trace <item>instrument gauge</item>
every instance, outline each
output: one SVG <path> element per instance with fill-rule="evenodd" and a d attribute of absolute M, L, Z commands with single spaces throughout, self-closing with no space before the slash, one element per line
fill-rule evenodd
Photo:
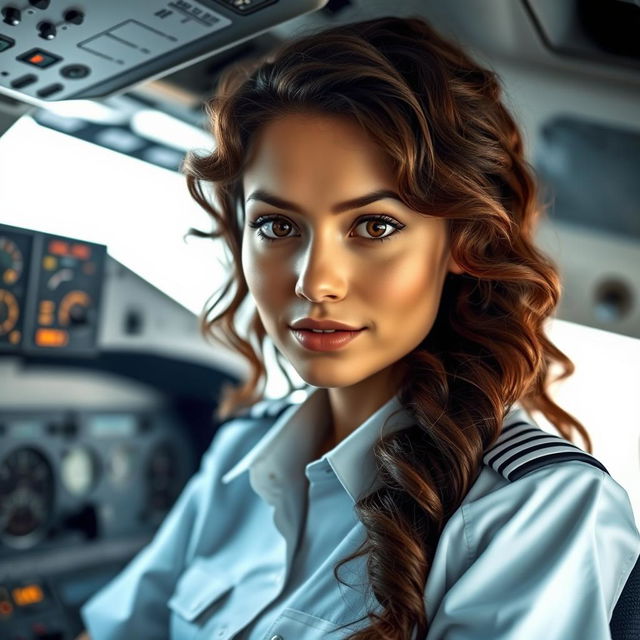
<path fill-rule="evenodd" d="M 20 314 L 20 309 L 19 304 L 15 296 L 9 290 L 0 289 L 0 336 L 9 334 L 17 325 Z"/>
<path fill-rule="evenodd" d="M 67 451 L 62 458 L 61 469 L 61 480 L 64 487 L 72 494 L 78 496 L 86 495 L 93 487 L 97 478 L 97 466 L 95 458 L 88 448 L 80 446 L 75 446 Z"/>
<path fill-rule="evenodd" d="M 54 486 L 54 478 L 51 465 L 42 453 L 31 447 L 21 447 L 9 453 L 0 464 L 0 540 L 8 546 L 21 549 L 32 547 L 45 537 L 53 510 Z"/>
<path fill-rule="evenodd" d="M 11 239 L 6 236 L 0 235 L 0 285 L 13 285 L 19 280 L 22 274 L 24 265 L 22 253 L 16 244 Z"/>

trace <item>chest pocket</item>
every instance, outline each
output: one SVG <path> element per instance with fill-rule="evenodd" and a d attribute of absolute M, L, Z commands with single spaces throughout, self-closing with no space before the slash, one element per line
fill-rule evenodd
<path fill-rule="evenodd" d="M 174 593 L 167 603 L 172 612 L 171 619 L 171 636 L 183 640 L 191 640 L 202 627 L 205 620 L 215 614 L 215 610 L 222 606 L 235 585 L 231 574 L 215 569 L 201 561 L 197 560 L 178 579 Z"/>

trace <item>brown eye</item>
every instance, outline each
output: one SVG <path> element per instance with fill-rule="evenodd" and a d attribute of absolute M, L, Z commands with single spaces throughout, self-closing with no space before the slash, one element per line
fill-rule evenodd
<path fill-rule="evenodd" d="M 369 220 L 364 222 L 367 233 L 371 234 L 372 237 L 377 239 L 383 236 L 385 231 L 389 228 L 389 224 L 378 220 Z"/>
<path fill-rule="evenodd" d="M 271 228 L 274 233 L 277 237 L 286 237 L 290 231 L 291 227 L 290 223 L 283 220 L 273 220 L 269 223 L 271 224 Z"/>
<path fill-rule="evenodd" d="M 364 227 L 365 235 L 359 237 L 371 240 L 376 240 L 381 242 L 386 240 L 397 234 L 405 226 L 389 216 L 383 215 L 370 216 L 361 220 L 356 227 Z M 391 232 L 385 234 L 385 232 Z"/>

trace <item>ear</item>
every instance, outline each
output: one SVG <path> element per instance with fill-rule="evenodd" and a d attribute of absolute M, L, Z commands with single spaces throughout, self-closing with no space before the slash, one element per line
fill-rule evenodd
<path fill-rule="evenodd" d="M 448 266 L 448 271 L 449 271 L 455 274 L 462 274 L 464 273 L 464 269 L 458 265 L 455 261 L 452 256 L 450 256 Z"/>

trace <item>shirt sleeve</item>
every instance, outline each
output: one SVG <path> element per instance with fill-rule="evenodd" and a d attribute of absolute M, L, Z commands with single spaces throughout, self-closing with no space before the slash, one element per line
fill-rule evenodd
<path fill-rule="evenodd" d="M 462 507 L 460 540 L 465 540 L 466 549 L 452 549 L 452 553 L 469 553 L 468 566 L 446 591 L 430 623 L 428 640 L 515 640 L 541 638 L 548 640 L 610 640 L 609 621 L 618 598 L 640 553 L 640 538 L 627 492 L 604 471 L 579 461 L 570 461 L 541 468 Z"/>
<path fill-rule="evenodd" d="M 88 600 L 80 609 L 80 615 L 92 640 L 121 640 L 125 638 L 140 640 L 164 638 L 168 635 L 170 613 L 166 604 L 175 587 L 175 583 L 184 569 L 186 553 L 191 531 L 199 509 L 200 498 L 208 478 L 207 463 L 211 453 L 211 447 L 203 456 L 200 468 L 188 482 L 148 545 L 143 548 L 118 575 Z"/>

